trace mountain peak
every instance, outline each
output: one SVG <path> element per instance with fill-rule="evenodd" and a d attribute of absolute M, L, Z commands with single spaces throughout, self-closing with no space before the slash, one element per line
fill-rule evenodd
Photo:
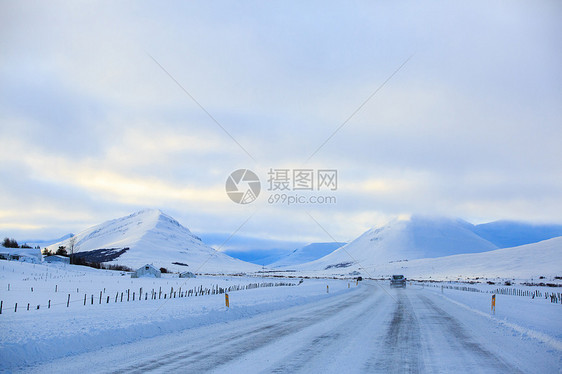
<path fill-rule="evenodd" d="M 175 270 L 197 269 L 204 264 L 206 271 L 220 272 L 233 271 L 237 272 L 253 269 L 254 265 L 248 264 L 217 252 L 212 248 L 206 245 L 187 228 L 170 216 L 164 213 L 159 209 L 144 209 L 123 217 L 107 221 L 87 229 L 77 234 L 73 242 L 73 249 L 75 254 L 83 253 L 84 258 L 95 256 L 98 262 L 112 262 L 122 264 L 134 268 L 149 263 Z M 72 244 L 68 239 L 51 246 L 53 250 L 62 245 L 67 247 Z"/>
<path fill-rule="evenodd" d="M 425 258 L 432 258 L 456 254 L 481 252 L 497 249 L 497 246 L 474 233 L 473 225 L 461 219 L 436 216 L 413 215 L 409 217 L 399 217 L 382 226 L 372 228 L 347 245 L 318 260 L 302 266 L 304 267 L 335 268 L 354 265 L 362 267 L 378 265 L 392 262 Z"/>
<path fill-rule="evenodd" d="M 161 210 L 156 208 L 145 208 L 147 209 L 142 209 L 127 216 L 127 218 L 131 217 L 130 218 L 138 216 L 143 217 L 148 217 L 146 218 L 152 217 L 157 218 L 163 215 L 167 215 Z"/>

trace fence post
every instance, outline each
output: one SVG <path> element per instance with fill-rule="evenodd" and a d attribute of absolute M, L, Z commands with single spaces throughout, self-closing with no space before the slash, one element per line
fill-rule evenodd
<path fill-rule="evenodd" d="M 14 313 L 15 312 L 17 312 L 17 303 L 15 303 Z"/>
<path fill-rule="evenodd" d="M 2 314 L 3 301 L 0 301 L 0 314 Z"/>
<path fill-rule="evenodd" d="M 69 307 L 70 298 L 70 294 L 68 294 L 67 303 L 67 307 Z"/>

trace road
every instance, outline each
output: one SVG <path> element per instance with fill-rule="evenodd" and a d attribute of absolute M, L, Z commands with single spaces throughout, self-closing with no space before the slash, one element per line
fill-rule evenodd
<path fill-rule="evenodd" d="M 386 285 L 366 283 L 353 291 L 305 305 L 263 314 L 255 317 L 193 329 L 53 361 L 25 371 L 38 372 L 168 373 L 172 372 L 191 373 L 407 373 L 547 373 L 560 366 L 555 354 L 541 355 L 536 343 L 521 339 L 503 326 L 449 302 L 435 293 L 416 287 L 404 289 L 388 289 Z"/>

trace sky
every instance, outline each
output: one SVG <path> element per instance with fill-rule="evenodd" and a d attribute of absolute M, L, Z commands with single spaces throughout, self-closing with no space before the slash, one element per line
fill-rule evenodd
<path fill-rule="evenodd" d="M 0 236 L 41 239 L 55 238 L 145 208 L 159 208 L 196 232 L 295 242 L 347 241 L 396 217 L 419 214 L 459 217 L 475 223 L 504 219 L 562 224 L 562 22 L 562 4 L 557 1 L 394 2 L 378 1 L 310 1 L 118 2 L 0 1 Z M 300 170 L 309 170 L 316 179 L 320 170 L 337 170 L 337 187 L 311 190 L 294 190 L 294 177 L 287 191 L 270 188 L 284 169 L 292 176 Z M 246 204 L 234 203 L 224 191 L 228 176 L 237 169 L 249 169 L 259 177 L 261 189 L 256 201 Z M 306 203 L 287 204 L 293 196 L 305 197 Z M 330 203 L 311 203 L 309 197 L 329 199 Z M 249 185 L 244 181 L 235 187 L 245 192 Z"/>

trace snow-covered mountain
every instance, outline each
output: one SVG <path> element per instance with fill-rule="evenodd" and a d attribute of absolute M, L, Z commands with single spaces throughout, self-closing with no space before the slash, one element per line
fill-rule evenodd
<path fill-rule="evenodd" d="M 258 270 L 259 266 L 238 260 L 221 253 L 206 245 L 188 229 L 171 217 L 158 210 L 149 209 L 137 212 L 121 218 L 110 220 L 82 231 L 73 237 L 49 246 L 49 250 L 55 250 L 61 245 L 66 247 L 68 251 L 74 245 L 73 252 L 79 256 L 84 256 L 87 260 L 107 263 L 124 265 L 134 268 L 142 266 L 148 263 L 175 271 L 188 271 L 206 273 L 225 273 L 244 272 Z"/>
<path fill-rule="evenodd" d="M 305 263 L 313 261 L 325 256 L 337 249 L 346 244 L 341 242 L 329 242 L 325 243 L 312 243 L 297 249 L 275 262 L 268 266 L 274 268 L 291 266 Z"/>
<path fill-rule="evenodd" d="M 352 242 L 315 261 L 296 266 L 297 270 L 319 270 L 370 267 L 377 265 L 400 261 L 427 258 L 433 258 L 464 253 L 473 253 L 493 250 L 498 248 L 497 246 L 474 233 L 472 224 L 462 220 L 437 217 L 412 216 L 408 219 L 397 219 L 382 227 L 370 229 Z"/>
<path fill-rule="evenodd" d="M 562 276 L 562 236 L 547 240 L 516 247 L 499 249 L 482 253 L 464 254 L 431 259 L 423 259 L 404 262 L 378 265 L 361 273 L 364 275 L 369 274 L 375 277 L 387 277 L 392 274 L 403 274 L 408 278 L 429 279 L 447 279 L 484 277 L 489 278 L 497 278 L 536 279 L 541 276 L 547 277 Z"/>

